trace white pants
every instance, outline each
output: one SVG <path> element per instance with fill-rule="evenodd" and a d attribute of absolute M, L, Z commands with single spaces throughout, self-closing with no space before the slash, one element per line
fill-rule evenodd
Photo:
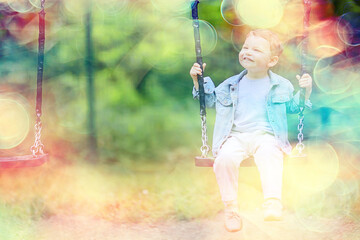
<path fill-rule="evenodd" d="M 270 134 L 262 132 L 244 133 L 232 132 L 230 136 L 222 146 L 219 151 L 214 163 L 214 170 L 219 187 L 221 196 L 223 202 L 231 202 L 237 200 L 238 184 L 239 167 L 242 161 L 252 155 L 253 155 L 257 167 L 259 171 L 260 175 L 264 198 L 276 198 L 281 200 L 283 164 L 283 153 L 277 143 L 274 136 Z"/>

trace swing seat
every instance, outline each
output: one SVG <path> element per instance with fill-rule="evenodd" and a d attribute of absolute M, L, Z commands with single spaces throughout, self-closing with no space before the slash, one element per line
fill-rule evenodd
<path fill-rule="evenodd" d="M 216 159 L 209 157 L 201 157 L 197 156 L 196 158 L 195 156 L 195 166 L 200 167 L 213 167 L 214 161 Z"/>
<path fill-rule="evenodd" d="M 290 159 L 295 159 L 293 160 L 299 159 L 303 159 L 307 157 L 307 155 L 302 153 L 297 153 L 299 154 L 291 155 L 290 154 Z"/>
<path fill-rule="evenodd" d="M 195 156 L 195 166 L 200 167 L 213 167 L 214 161 L 215 159 L 211 157 L 205 157 L 205 158 L 197 156 L 196 158 Z M 243 167 L 253 167 L 257 166 L 255 165 L 253 157 L 249 157 L 242 161 L 242 162 L 240 166 Z"/>
<path fill-rule="evenodd" d="M 303 165 L 307 163 L 308 162 L 308 158 L 307 154 L 299 153 L 301 154 L 297 153 L 299 154 L 293 154 L 295 155 L 291 154 L 292 155 L 288 156 L 284 159 L 288 165 Z"/>
<path fill-rule="evenodd" d="M 36 155 L 35 157 L 32 155 L 28 155 L 9 157 L 0 157 L 0 168 L 17 168 L 32 167 L 36 167 L 41 165 L 45 163 L 49 159 L 49 155 L 47 154 L 44 154 L 40 155 Z"/>

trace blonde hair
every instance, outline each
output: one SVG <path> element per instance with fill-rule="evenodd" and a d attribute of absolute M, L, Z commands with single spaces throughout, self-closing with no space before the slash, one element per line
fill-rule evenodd
<path fill-rule="evenodd" d="M 271 53 L 273 56 L 280 56 L 283 51 L 283 47 L 277 35 L 273 32 L 269 30 L 265 29 L 258 29 L 251 31 L 247 34 L 246 38 L 248 38 L 250 36 L 262 37 L 270 43 L 270 47 Z"/>

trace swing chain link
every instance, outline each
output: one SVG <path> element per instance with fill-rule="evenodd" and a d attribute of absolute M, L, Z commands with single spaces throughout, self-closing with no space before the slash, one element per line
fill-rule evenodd
<path fill-rule="evenodd" d="M 30 149 L 32 153 L 33 157 L 35 157 L 39 154 L 44 154 L 44 146 L 42 142 L 41 141 L 41 132 L 42 128 L 41 115 L 41 101 L 40 103 L 40 107 L 37 105 L 36 110 L 36 115 L 37 117 L 36 122 L 34 127 L 35 129 L 35 139 L 34 143 L 31 147 Z M 45 4 L 45 0 L 41 0 L 41 8 L 40 15 L 43 14 L 45 14 L 44 10 Z M 39 85 L 39 69 L 43 68 L 41 67 L 42 68 L 38 68 L 38 87 Z M 41 37 L 40 38 L 41 33 L 41 28 L 39 31 L 39 40 Z M 40 83 L 41 85 L 42 76 L 42 72 L 41 74 L 40 79 Z M 40 41 L 39 43 L 39 52 L 41 48 L 41 46 Z M 41 98 L 41 94 L 42 94 L 40 89 L 40 100 Z M 38 95 L 37 97 L 37 104 L 38 104 Z M 37 94 L 39 95 L 39 90 Z"/>
<path fill-rule="evenodd" d="M 200 149 L 202 154 L 202 156 L 200 156 L 204 158 L 207 157 L 208 153 L 210 149 L 210 148 L 207 143 L 208 142 L 207 135 L 206 117 L 206 115 L 201 115 L 202 129 L 202 145 Z"/>
<path fill-rule="evenodd" d="M 306 60 L 308 41 L 308 32 L 310 16 L 311 6 L 311 0 L 303 0 L 304 6 L 304 14 L 303 25 L 304 29 L 303 36 L 303 45 L 302 49 L 301 68 L 301 72 L 302 76 L 305 72 L 307 72 Z M 296 146 L 296 149 L 298 153 L 298 156 L 303 156 L 302 151 L 304 150 L 305 146 L 303 142 L 304 134 L 303 136 L 304 120 L 304 114 L 303 114 L 305 107 L 305 95 L 304 90 L 302 90 L 303 94 L 299 96 L 303 99 L 300 99 L 300 111 L 298 117 L 299 121 L 298 128 L 298 132 L 297 139 L 298 137 L 298 142 Z"/>
<path fill-rule="evenodd" d="M 44 146 L 41 141 L 41 137 L 42 123 L 40 117 L 38 115 L 36 123 L 34 129 L 35 127 L 35 140 L 34 144 L 31 148 L 31 150 L 34 158 L 35 157 L 36 157 L 38 153 L 43 154 L 44 154 Z"/>
<path fill-rule="evenodd" d="M 299 132 L 297 138 L 298 138 L 298 142 L 296 146 L 296 148 L 299 154 L 301 155 L 303 150 L 304 150 L 305 146 L 303 142 L 303 136 L 304 120 L 304 116 L 303 111 L 300 111 L 299 115 L 298 116 L 299 120 L 298 129 Z"/>

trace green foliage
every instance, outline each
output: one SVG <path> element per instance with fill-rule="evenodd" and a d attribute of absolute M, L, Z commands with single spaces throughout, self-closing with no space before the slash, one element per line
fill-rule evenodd
<path fill-rule="evenodd" d="M 0 213 L 1 211 L 0 220 L 1 229 L 0 234 L 0 238 L 4 240 L 21 239 L 32 240 L 37 238 L 33 237 L 34 228 L 32 225 L 33 218 L 31 217 L 37 215 L 32 215 L 31 210 L 31 205 L 28 205 L 29 202 L 23 201 L 23 203 L 13 204 L 8 204 L 1 201 L 0 208 Z"/>
<path fill-rule="evenodd" d="M 106 126 L 99 131 L 99 140 L 100 148 L 105 158 L 116 159 L 120 160 L 124 157 L 131 157 L 134 161 L 148 159 L 154 161 L 158 160 L 163 161 L 166 154 L 178 148 L 184 148 L 186 147 L 191 149 L 199 143 L 200 139 L 196 140 L 200 132 L 198 121 L 195 117 L 189 116 L 184 108 L 177 103 L 173 102 L 167 106 L 158 106 L 144 105 L 133 111 L 129 111 L 125 109 L 118 109 L 118 111 L 101 111 L 101 117 L 98 126 Z"/>

